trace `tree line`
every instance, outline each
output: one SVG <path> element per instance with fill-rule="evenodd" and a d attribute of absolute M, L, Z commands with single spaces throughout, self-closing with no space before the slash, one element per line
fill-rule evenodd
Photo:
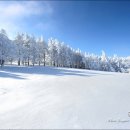
<path fill-rule="evenodd" d="M 61 67 L 78 68 L 94 70 L 108 71 L 117 72 L 127 72 L 127 70 L 130 66 L 130 58 L 128 57 L 119 57 L 115 55 L 111 57 L 107 57 L 104 51 L 103 50 L 100 56 L 98 55 L 80 52 L 82 51 L 78 49 L 76 50 L 65 44 L 65 43 L 53 38 L 48 39 L 48 41 L 44 41 L 43 37 L 36 38 L 35 36 L 27 34 L 28 33 L 19 33 L 15 36 L 14 40 L 10 40 L 5 30 L 1 28 L 0 33 L 0 65 L 3 66 L 5 62 L 6 63 L 10 63 L 10 64 L 14 63 L 20 66 L 20 65 L 31 66 L 37 65 Z"/>

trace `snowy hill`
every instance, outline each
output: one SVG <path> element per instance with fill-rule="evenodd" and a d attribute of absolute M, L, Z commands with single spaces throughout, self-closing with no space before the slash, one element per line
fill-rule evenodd
<path fill-rule="evenodd" d="M 70 129 L 74 129 L 78 128 L 80 129 L 84 128 L 88 129 L 92 128 L 99 129 L 111 128 L 122 129 L 126 129 L 130 128 L 130 118 L 128 114 L 130 111 L 130 74 L 122 73 L 106 72 L 94 71 L 75 69 L 62 68 L 46 67 L 24 67 L 10 66 L 6 66 L 0 70 L 0 129 L 5 128 L 18 128 L 16 129 L 29 128 L 31 129 L 36 128 L 45 128 Z"/>

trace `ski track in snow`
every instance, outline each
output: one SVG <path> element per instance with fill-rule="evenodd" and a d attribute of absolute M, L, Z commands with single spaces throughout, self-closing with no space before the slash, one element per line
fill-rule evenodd
<path fill-rule="evenodd" d="M 130 112 L 130 74 L 109 72 L 94 71 L 77 69 L 62 68 L 46 67 L 24 67 L 10 66 L 6 66 L 0 70 L 0 129 L 5 128 L 9 129 L 13 128 L 18 129 L 23 129 L 44 128 L 48 129 L 52 128 L 59 129 L 107 129 L 126 129 L 130 128 L 130 118 L 127 113 Z"/>

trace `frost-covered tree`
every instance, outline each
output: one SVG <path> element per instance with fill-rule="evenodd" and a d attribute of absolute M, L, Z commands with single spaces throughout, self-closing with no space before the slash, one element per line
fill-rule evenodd
<path fill-rule="evenodd" d="M 17 57 L 17 55 L 16 50 L 17 52 L 16 46 L 14 42 L 15 41 L 11 41 L 9 45 L 9 55 L 7 57 L 7 62 L 10 62 L 11 66 L 12 64 L 12 63 L 16 61 Z"/>
<path fill-rule="evenodd" d="M 111 64 L 110 66 L 109 58 L 107 57 L 105 52 L 103 50 L 102 53 L 100 60 L 100 70 L 106 71 L 110 71 L 111 69 Z"/>
<path fill-rule="evenodd" d="M 72 68 L 73 62 L 73 53 L 72 49 L 68 46 L 66 46 L 66 58 L 67 62 L 66 60 L 67 64 L 66 62 L 67 66 L 68 67 Z"/>
<path fill-rule="evenodd" d="M 24 39 L 24 34 L 22 33 L 23 34 L 18 33 L 15 38 L 14 42 L 16 45 L 16 53 L 18 61 L 18 65 L 19 67 L 21 63 L 21 59 L 23 59 L 23 53 L 24 49 L 23 51 L 24 47 L 23 49 Z"/>
<path fill-rule="evenodd" d="M 50 38 L 48 41 L 48 49 L 50 62 L 51 65 L 56 66 L 56 62 L 58 57 L 58 52 L 56 44 L 56 41 L 57 43 L 56 39 Z"/>
<path fill-rule="evenodd" d="M 79 49 L 75 51 L 74 54 L 74 62 L 75 68 L 82 68 L 82 58 L 81 51 Z"/>
<path fill-rule="evenodd" d="M 27 34 L 25 34 L 24 37 L 23 50 L 24 57 L 23 55 L 24 59 L 24 61 L 22 61 L 26 63 L 25 64 L 27 63 L 28 67 L 30 65 L 30 61 L 31 51 L 31 43 L 30 45 L 31 41 L 31 36 Z"/>
<path fill-rule="evenodd" d="M 30 39 L 30 59 L 32 63 L 33 67 L 35 65 L 38 53 L 37 51 L 37 47 L 36 40 L 34 36 L 31 36 Z"/>
<path fill-rule="evenodd" d="M 62 41 L 60 48 L 61 46 L 59 56 L 59 60 L 60 66 L 64 67 L 68 65 L 66 65 L 67 63 L 67 59 L 66 52 L 67 54 L 67 49 L 63 42 Z"/>
<path fill-rule="evenodd" d="M 6 31 L 3 29 L 1 29 L 0 32 L 0 62 L 1 66 L 2 66 L 8 57 L 11 56 L 10 49 L 11 45 L 12 45 L 11 41 L 8 37 Z"/>
<path fill-rule="evenodd" d="M 41 37 L 37 39 L 37 48 L 38 58 L 37 56 L 39 67 L 43 61 L 44 67 L 46 64 L 46 56 L 48 52 L 47 47 L 47 45 L 45 41 L 42 36 Z"/>

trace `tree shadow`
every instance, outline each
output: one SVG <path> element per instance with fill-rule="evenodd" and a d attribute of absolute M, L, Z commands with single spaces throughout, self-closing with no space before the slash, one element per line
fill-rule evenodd
<path fill-rule="evenodd" d="M 21 73 L 28 74 L 33 74 L 48 75 L 63 76 L 79 76 L 88 77 L 100 75 L 111 75 L 108 73 L 109 74 L 104 74 L 100 72 L 96 71 L 98 72 L 93 71 L 95 72 L 92 71 L 92 72 L 85 70 L 85 72 L 82 68 L 81 70 L 79 69 L 64 68 L 52 67 L 36 66 L 32 67 L 34 66 L 28 66 L 30 67 L 24 66 L 6 66 L 2 68 L 2 72 L 0 72 L 0 77 L 6 77 L 18 79 L 26 79 L 21 77 L 22 76 Z M 16 74 L 17 73 L 19 74 Z"/>
<path fill-rule="evenodd" d="M 0 77 L 3 78 L 7 78 L 20 79 L 21 80 L 22 79 L 26 79 L 20 76 L 20 75 L 6 72 L 2 71 L 0 71 Z"/>

